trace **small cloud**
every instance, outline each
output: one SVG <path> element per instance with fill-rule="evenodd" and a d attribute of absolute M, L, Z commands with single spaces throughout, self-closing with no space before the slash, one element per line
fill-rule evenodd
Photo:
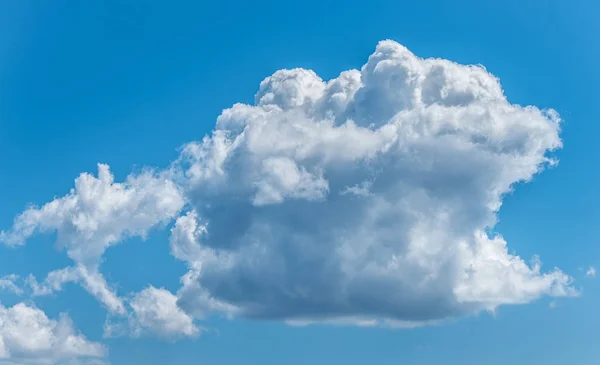
<path fill-rule="evenodd" d="M 152 334 L 162 338 L 173 338 L 181 336 L 193 337 L 199 335 L 201 329 L 194 324 L 194 319 L 177 306 L 177 296 L 163 288 L 157 288 L 150 286 L 140 292 L 134 295 L 129 304 L 133 312 L 128 317 L 126 322 L 116 322 L 106 321 L 104 329 L 104 337 L 118 337 L 122 335 L 128 334 L 134 337 L 140 337 L 144 335 Z"/>
<path fill-rule="evenodd" d="M 366 197 L 370 195 L 371 194 L 370 190 L 372 183 L 369 181 L 365 181 L 360 184 L 355 185 L 351 186 L 347 186 L 344 190 L 342 190 L 340 194 L 343 195 L 349 194 L 353 194 L 360 197 Z"/>
<path fill-rule="evenodd" d="M 23 290 L 17 283 L 20 279 L 19 275 L 12 274 L 11 275 L 7 275 L 2 277 L 0 277 L 0 290 L 10 292 L 16 295 L 21 295 L 23 294 Z"/>
<path fill-rule="evenodd" d="M 596 270 L 593 266 L 589 266 L 586 272 L 585 276 L 588 277 L 592 278 L 596 276 Z"/>

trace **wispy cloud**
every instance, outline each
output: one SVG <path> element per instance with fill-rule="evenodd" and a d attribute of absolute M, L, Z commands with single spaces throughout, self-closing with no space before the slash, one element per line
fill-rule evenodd
<path fill-rule="evenodd" d="M 591 266 L 590 265 L 586 271 L 585 276 L 588 277 L 592 277 L 592 278 L 596 276 L 596 271 L 595 267 Z"/>

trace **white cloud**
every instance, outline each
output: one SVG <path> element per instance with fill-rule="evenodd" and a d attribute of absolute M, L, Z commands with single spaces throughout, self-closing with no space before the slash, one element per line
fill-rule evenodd
<path fill-rule="evenodd" d="M 114 323 L 107 321 L 105 328 L 105 337 L 114 337 L 127 334 L 133 337 L 148 336 L 155 336 L 163 338 L 192 337 L 199 334 L 200 330 L 194 323 L 194 319 L 187 314 L 177 306 L 177 297 L 167 290 L 163 288 L 157 288 L 150 286 L 133 296 L 129 304 L 132 310 L 128 319 L 128 323 L 124 324 L 118 322 Z"/>
<path fill-rule="evenodd" d="M 21 245 L 36 232 L 57 232 L 57 243 L 76 264 L 74 268 L 68 268 L 51 272 L 40 287 L 33 277 L 29 279 L 36 295 L 47 294 L 60 289 L 65 282 L 79 282 L 88 291 L 102 302 L 113 312 L 124 314 L 124 307 L 122 301 L 108 286 L 98 268 L 100 260 L 106 249 L 129 237 L 137 236 L 145 237 L 150 229 L 156 225 L 168 223 L 183 207 L 184 201 L 177 187 L 165 176 L 149 170 L 129 175 L 124 183 L 116 183 L 107 165 L 98 164 L 98 177 L 83 172 L 75 181 L 75 188 L 63 197 L 57 198 L 39 208 L 35 207 L 30 208 L 17 217 L 11 230 L 1 232 L 0 239 L 8 245 Z"/>
<path fill-rule="evenodd" d="M 0 304 L 0 364 L 19 364 L 24 365 L 61 364 L 76 359 L 98 359 L 106 356 L 106 350 L 104 346 L 98 343 L 88 341 L 85 337 L 75 331 L 69 317 L 65 314 L 61 314 L 58 320 L 49 319 L 44 312 L 37 308 L 20 303 L 12 307 L 5 307 Z"/>
<path fill-rule="evenodd" d="M 576 295 L 571 278 L 558 269 L 542 271 L 539 259 L 529 263 L 508 251 L 506 241 L 493 231 L 503 198 L 518 182 L 528 182 L 545 167 L 556 163 L 549 153 L 561 147 L 559 115 L 554 111 L 508 103 L 498 80 L 481 66 L 460 65 L 443 59 L 421 59 L 396 42 L 383 41 L 360 70 L 344 71 L 334 80 L 324 81 L 313 71 L 298 69 L 278 71 L 261 83 L 253 105 L 237 104 L 222 112 L 211 135 L 183 147 L 181 155 L 166 172 L 131 174 L 124 183 L 115 183 L 107 165 L 99 165 L 98 177 L 82 174 L 69 194 L 38 208 L 28 209 L 16 219 L 13 228 L 0 236 L 7 245 L 19 245 L 36 232 L 57 232 L 57 242 L 76 263 L 74 267 L 52 273 L 40 284 L 31 280 L 42 294 L 59 290 L 65 282 L 79 282 L 115 313 L 124 313 L 126 305 L 107 285 L 97 267 L 105 249 L 133 235 L 144 237 L 152 227 L 171 221 L 188 202 L 191 211 L 177 220 L 170 239 L 172 254 L 187 263 L 189 269 L 176 296 L 163 289 L 149 288 L 134 296 L 125 328 L 134 335 L 189 336 L 198 331 L 189 315 L 200 318 L 219 311 L 231 316 L 281 320 L 291 323 L 347 323 L 404 326 L 437 323 L 443 319 L 497 308 L 502 305 L 527 303 L 545 295 L 557 297 Z M 107 334 L 119 327 L 108 323 Z"/>
<path fill-rule="evenodd" d="M 131 174 L 124 183 L 115 183 L 114 178 L 107 165 L 98 164 L 98 177 L 85 173 L 81 174 L 75 181 L 75 187 L 66 196 L 55 199 L 39 208 L 33 207 L 28 209 L 16 218 L 12 229 L 1 234 L 2 241 L 10 245 L 20 245 L 37 231 L 44 232 L 57 232 L 57 242 L 75 262 L 95 265 L 107 248 L 120 242 L 125 238 L 135 236 L 145 237 L 149 229 L 160 223 L 165 223 L 171 220 L 183 206 L 183 200 L 174 184 L 164 176 L 157 176 L 151 171 L 145 171 L 139 174 Z"/>
<path fill-rule="evenodd" d="M 467 66 L 440 59 L 421 59 L 396 42 L 383 41 L 362 69 L 343 72 L 338 78 L 325 82 L 315 72 L 301 69 L 278 71 L 263 81 L 252 105 L 237 104 L 223 111 L 211 136 L 187 145 L 171 170 L 195 211 L 179 219 L 172 232 L 171 245 L 174 256 L 187 262 L 190 268 L 179 294 L 181 307 L 199 317 L 216 310 L 253 318 L 277 319 L 296 322 L 423 323 L 493 309 L 504 304 L 526 303 L 543 296 L 575 296 L 570 277 L 556 269 L 544 272 L 538 259 L 530 264 L 508 252 L 506 240 L 492 232 L 503 197 L 518 182 L 527 182 L 545 167 L 556 163 L 547 153 L 561 147 L 560 118 L 555 111 L 509 104 L 498 80 L 481 66 Z"/>
<path fill-rule="evenodd" d="M 590 265 L 586 271 L 585 277 L 595 277 L 596 275 L 596 271 L 595 267 L 591 266 Z"/>
<path fill-rule="evenodd" d="M 0 290 L 7 291 L 17 295 L 22 295 L 23 293 L 23 289 L 17 284 L 20 280 L 19 276 L 14 274 L 10 274 L 2 277 L 0 277 Z"/>
<path fill-rule="evenodd" d="M 79 283 L 80 277 L 76 270 L 71 267 L 61 269 L 52 271 L 48 274 L 43 282 L 39 283 L 35 277 L 30 274 L 27 279 L 28 284 L 32 290 L 32 296 L 40 296 L 49 295 L 63 290 L 63 286 L 68 283 Z"/>
<path fill-rule="evenodd" d="M 62 290 L 64 285 L 68 283 L 78 283 L 92 295 L 107 307 L 112 313 L 125 314 L 125 308 L 123 302 L 108 285 L 103 276 L 99 273 L 95 267 L 87 267 L 83 265 L 78 265 L 75 267 L 70 267 L 50 272 L 42 283 L 39 283 L 34 276 L 30 275 L 27 279 L 27 281 L 32 290 L 32 296 L 38 296 L 49 295 Z"/>

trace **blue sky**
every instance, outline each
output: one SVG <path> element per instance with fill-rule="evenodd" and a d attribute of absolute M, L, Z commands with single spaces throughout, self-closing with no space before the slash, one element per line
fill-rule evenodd
<path fill-rule="evenodd" d="M 0 276 L 22 289 L 19 296 L 6 287 L 0 293 L 0 345 L 0 363 L 25 364 L 96 360 L 113 364 L 207 364 L 211 365 L 373 363 L 382 364 L 597 364 L 600 356 L 594 333 L 600 322 L 595 312 L 600 300 L 597 281 L 586 272 L 600 264 L 597 181 L 599 177 L 596 112 L 600 26 L 594 16 L 600 9 L 594 1 L 506 1 L 499 3 L 430 1 L 416 2 L 383 1 L 225 2 L 206 4 L 199 2 L 5 2 L 0 7 L 0 224 L 6 245 L 0 245 Z M 409 269 L 374 277 L 357 270 L 346 256 L 320 251 L 343 229 L 371 205 L 334 192 L 340 183 L 356 188 L 367 173 L 348 155 L 366 153 L 369 142 L 388 139 L 387 133 L 370 134 L 368 124 L 395 123 L 392 114 L 405 109 L 413 112 L 398 125 L 434 126 L 431 110 L 403 99 L 406 91 L 392 82 L 406 69 L 426 78 L 427 58 L 447 59 L 461 65 L 482 64 L 487 72 L 442 64 L 450 94 L 421 95 L 437 98 L 443 123 L 461 108 L 482 108 L 498 118 L 459 116 L 453 143 L 424 134 L 412 141 L 399 128 L 398 154 L 367 161 L 388 174 L 359 187 L 373 188 L 369 196 L 398 197 L 422 218 L 407 229 L 401 222 L 412 216 L 402 209 L 383 213 L 381 230 L 352 231 L 346 244 L 370 242 L 373 253 L 362 257 L 368 264 L 390 259 L 386 240 L 424 247 L 417 261 L 402 261 Z M 311 100 L 319 90 L 312 73 L 278 73 L 261 86 L 262 81 L 280 69 L 311 69 L 324 81 L 337 78 L 341 71 L 361 68 L 376 51 L 393 61 L 418 55 L 418 67 L 400 62 L 371 75 L 353 110 L 357 136 L 339 135 L 339 146 L 327 139 L 302 152 L 315 158 L 303 160 L 298 151 L 325 131 L 306 139 L 286 134 L 281 120 L 302 123 L 334 115 L 344 122 L 350 112 L 316 113 L 317 107 L 295 104 L 299 95 Z M 465 232 L 484 228 L 501 234 L 509 249 L 501 258 L 540 256 L 542 272 L 493 271 L 494 262 L 475 257 L 484 269 L 466 281 L 440 281 L 411 293 L 411 284 L 424 278 L 420 270 L 443 270 L 438 262 L 463 263 L 449 253 L 431 253 L 425 249 L 456 249 Z M 98 175 L 97 163 L 108 164 L 117 184 L 129 178 L 135 181 L 94 196 L 78 210 L 87 212 L 85 227 L 73 230 L 76 214 L 69 209 L 34 213 L 26 223 L 45 231 L 30 237 L 15 221 L 31 205 L 39 206 L 68 194 L 80 172 Z M 256 144 L 242 144 L 223 167 L 230 180 L 218 180 L 219 171 L 199 155 L 204 135 L 210 135 L 221 112 L 239 102 L 256 106 L 238 113 L 243 117 L 220 117 L 235 136 L 240 120 L 257 133 L 279 131 L 276 139 L 260 133 Z M 323 265 L 331 257 L 361 280 L 348 297 L 327 296 L 349 278 Z M 23 317 L 35 312 L 56 339 L 41 337 L 28 345 Z M 495 213 L 485 210 L 491 187 L 515 188 L 502 199 L 497 225 L 489 224 Z M 389 163 L 407 156 L 401 146 L 409 146 L 435 168 Z M 465 156 L 456 144 L 475 130 L 487 141 Z M 393 328 L 389 325 L 357 326 L 358 317 L 379 321 L 409 321 L 419 328 Z M 550 116 L 521 109 L 518 105 L 555 109 L 560 116 L 560 138 Z M 527 168 L 537 168 L 545 155 L 557 157 L 559 164 L 533 176 Z M 244 226 L 248 215 L 273 233 L 267 238 Z M 78 349 L 61 346 L 66 331 L 87 344 Z M 491 80 L 488 71 L 499 79 L 507 99 L 500 99 L 492 84 L 474 85 Z M 193 223 L 195 242 L 175 238 Z M 45 277 L 63 268 L 60 290 Z M 261 130 L 249 121 L 256 117 L 278 128 Z M 179 278 L 195 269 L 203 273 L 186 285 Z M 278 143 L 299 143 L 294 159 Z M 319 322 L 306 327 L 286 324 L 291 318 Z M 434 212 L 442 205 L 449 217 L 447 227 Z M 542 277 L 556 267 L 571 278 Z M 233 269 L 216 253 L 233 252 Z M 164 314 L 153 304 L 162 299 L 172 307 Z M 300 288 L 309 292 L 308 298 L 286 294 Z M 499 145 L 514 151 L 486 155 Z M 492 247 L 490 237 L 470 244 Z M 59 313 L 67 313 L 73 324 L 59 322 Z M 387 291 L 394 282 L 406 296 Z M 260 114 L 274 105 L 282 114 Z M 260 242 L 258 248 L 246 245 L 248 236 Z M 93 291 L 105 282 L 109 295 Z M 328 323 L 345 315 L 345 326 Z M 208 221 L 208 239 L 199 227 Z M 110 246 L 100 254 L 90 252 L 103 245 Z M 35 293 L 29 274 L 41 285 Z M 109 323 L 119 333 L 106 336 Z M 307 218 L 321 211 L 317 224 Z M 10 234 L 22 245 L 7 243 Z M 199 303 L 205 294 L 216 300 Z M 564 146 L 551 152 L 559 138 Z M 510 111 L 499 115 L 497 104 Z M 400 239 L 414 230 L 425 232 Z M 431 319 L 441 324 L 420 326 Z M 253 256 L 263 248 L 268 256 Z M 254 257 L 257 267 L 243 260 Z M 405 185 L 389 189 L 396 180 Z"/>

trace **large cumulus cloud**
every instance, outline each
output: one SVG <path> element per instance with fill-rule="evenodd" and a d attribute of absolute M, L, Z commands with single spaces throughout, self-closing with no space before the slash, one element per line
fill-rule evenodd
<path fill-rule="evenodd" d="M 575 296 L 570 277 L 558 269 L 542 270 L 540 259 L 525 260 L 509 252 L 505 240 L 493 230 L 503 197 L 519 182 L 526 182 L 555 161 L 550 153 L 561 147 L 559 115 L 554 111 L 509 103 L 497 78 L 480 66 L 461 65 L 446 60 L 419 58 L 397 42 L 380 42 L 361 70 L 344 71 L 334 80 L 324 81 L 314 71 L 299 69 L 277 71 L 261 83 L 252 105 L 236 104 L 222 112 L 211 135 L 185 145 L 179 158 L 164 171 L 145 171 L 130 175 L 125 182 L 116 183 L 107 165 L 99 165 L 98 177 L 83 173 L 70 193 L 38 208 L 32 207 L 16 218 L 14 226 L 0 235 L 2 242 L 18 246 L 37 231 L 53 231 L 75 266 L 53 271 L 42 282 L 27 278 L 37 296 L 60 290 L 65 282 L 79 282 L 115 314 L 125 317 L 125 330 L 136 336 L 153 332 L 161 336 L 194 336 L 200 331 L 190 316 L 200 318 L 214 313 L 298 323 L 315 322 L 417 325 L 493 309 L 501 305 L 526 303 L 543 296 Z M 189 265 L 177 295 L 151 286 L 131 298 L 129 305 L 111 290 L 98 269 L 105 250 L 129 237 L 146 235 L 150 229 L 176 219 L 170 236 L 171 254 Z"/>
<path fill-rule="evenodd" d="M 508 252 L 505 240 L 492 231 L 504 195 L 518 182 L 526 182 L 546 166 L 555 163 L 547 154 L 561 146 L 559 116 L 555 111 L 511 104 L 504 95 L 499 80 L 480 66 L 467 66 L 440 59 L 421 59 L 393 40 L 381 42 L 361 70 L 343 71 L 336 80 L 324 81 L 313 71 L 298 69 L 278 71 L 261 83 L 253 105 L 236 104 L 219 115 L 215 130 L 201 141 L 188 144 L 173 169 L 194 211 L 176 222 L 171 241 L 174 255 L 189 263 L 190 271 L 184 278 L 179 303 L 184 309 L 201 315 L 219 308 L 240 316 L 301 321 L 380 320 L 403 322 L 424 322 L 491 309 L 503 304 L 527 303 L 543 295 L 560 296 L 571 295 L 570 278 L 558 269 L 543 272 L 537 259 L 529 263 Z"/>

